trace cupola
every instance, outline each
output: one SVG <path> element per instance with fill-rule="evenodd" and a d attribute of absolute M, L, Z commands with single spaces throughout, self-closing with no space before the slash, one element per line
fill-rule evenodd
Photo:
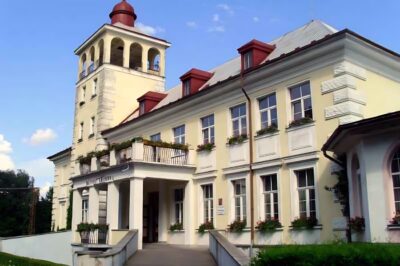
<path fill-rule="evenodd" d="M 266 59 L 269 55 L 275 49 L 275 45 L 271 45 L 254 39 L 243 46 L 239 48 L 238 47 L 238 51 L 241 55 L 241 65 L 242 71 L 245 71 L 254 67 L 258 65 Z"/>
<path fill-rule="evenodd" d="M 126 0 L 122 0 L 121 2 L 115 5 L 112 11 L 109 16 L 110 16 L 111 22 L 112 24 L 121 23 L 127 26 L 134 27 L 134 24 L 137 17 L 134 11 L 134 9 Z"/>
<path fill-rule="evenodd" d="M 211 78 L 213 74 L 208 72 L 193 68 L 190 70 L 182 76 L 181 75 L 180 79 L 182 82 L 182 95 L 183 97 L 188 96 L 197 92 L 198 92 L 201 87 Z"/>
<path fill-rule="evenodd" d="M 146 93 L 136 100 L 139 102 L 139 116 L 144 114 L 152 110 L 160 101 L 166 97 L 166 94 L 157 92 L 150 91 Z"/>

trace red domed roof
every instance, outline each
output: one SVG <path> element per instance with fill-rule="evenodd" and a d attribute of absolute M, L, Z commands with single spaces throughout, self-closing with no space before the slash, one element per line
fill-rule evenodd
<path fill-rule="evenodd" d="M 134 11 L 134 9 L 126 0 L 122 0 L 122 1 L 114 6 L 113 10 L 110 14 L 111 22 L 112 24 L 121 23 L 125 25 L 133 27 L 135 21 L 137 17 Z"/>

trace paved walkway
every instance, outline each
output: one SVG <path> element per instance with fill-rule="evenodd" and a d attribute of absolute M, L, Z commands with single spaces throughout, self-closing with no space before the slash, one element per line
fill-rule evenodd
<path fill-rule="evenodd" d="M 172 245 L 165 244 L 159 243 L 151 244 L 144 245 L 143 250 L 139 251 L 128 261 L 126 265 L 128 266 L 132 265 L 137 266 L 184 266 L 186 265 L 191 266 L 216 266 L 215 262 L 207 247 L 201 246 L 194 246 Z"/>

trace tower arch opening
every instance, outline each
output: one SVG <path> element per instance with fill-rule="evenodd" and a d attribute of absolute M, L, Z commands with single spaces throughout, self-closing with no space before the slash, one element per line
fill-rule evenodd
<path fill-rule="evenodd" d="M 155 48 L 150 48 L 148 52 L 148 70 L 156 72 L 159 72 L 160 70 L 160 64 L 159 66 L 160 60 L 160 51 Z"/>
<path fill-rule="evenodd" d="M 114 38 L 111 43 L 111 54 L 110 63 L 114 65 L 121 66 L 122 68 L 123 64 L 123 59 L 124 47 L 124 43 L 122 39 L 118 38 Z"/>
<path fill-rule="evenodd" d="M 137 43 L 133 43 L 130 47 L 130 57 L 129 68 L 137 70 L 142 70 L 142 54 L 143 50 L 141 45 Z"/>

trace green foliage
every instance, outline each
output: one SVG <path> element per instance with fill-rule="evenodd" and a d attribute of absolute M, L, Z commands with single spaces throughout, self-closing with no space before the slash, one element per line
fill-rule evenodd
<path fill-rule="evenodd" d="M 112 150 L 113 148 L 116 152 L 121 151 L 121 150 L 126 149 L 132 146 L 132 142 L 134 141 L 131 140 L 127 140 L 129 141 L 125 141 L 121 143 L 116 143 L 112 144 L 110 148 Z"/>
<path fill-rule="evenodd" d="M 257 229 L 264 233 L 271 232 L 272 232 L 279 228 L 282 228 L 282 226 L 278 219 L 267 219 L 266 220 L 257 222 L 257 224 L 256 229 Z"/>
<path fill-rule="evenodd" d="M 243 134 L 238 136 L 233 136 L 227 139 L 227 144 L 232 145 L 243 143 L 244 141 L 248 139 L 248 138 L 247 134 Z"/>
<path fill-rule="evenodd" d="M 349 221 L 349 225 L 350 229 L 357 232 L 361 232 L 364 231 L 365 227 L 365 219 L 362 217 L 354 217 L 356 218 L 351 218 Z"/>
<path fill-rule="evenodd" d="M 174 149 L 188 151 L 188 147 L 189 148 L 187 144 L 173 143 L 171 143 L 160 141 L 142 140 L 145 145 L 153 146 L 157 147 Z"/>
<path fill-rule="evenodd" d="M 51 219 L 52 213 L 53 191 L 53 187 L 50 187 L 48 192 L 47 193 L 45 198 L 41 198 L 37 203 L 36 210 L 36 219 L 35 223 L 36 227 L 35 229 L 35 233 L 38 234 L 46 233 L 51 231 Z"/>
<path fill-rule="evenodd" d="M 252 261 L 251 265 L 255 266 L 274 265 L 306 266 L 347 266 L 366 265 L 370 266 L 375 265 L 399 265 L 400 257 L 400 246 L 393 244 L 332 244 L 330 245 L 298 245 L 272 246 L 260 251 Z"/>
<path fill-rule="evenodd" d="M 96 151 L 95 154 L 96 158 L 100 158 L 104 156 L 109 155 L 110 151 L 108 149 L 104 149 L 106 150 Z"/>
<path fill-rule="evenodd" d="M 392 225 L 400 225 L 400 213 L 397 212 L 395 216 L 394 216 L 390 222 Z"/>
<path fill-rule="evenodd" d="M 170 225 L 170 226 L 169 230 L 173 232 L 174 231 L 182 231 L 183 229 L 183 224 L 181 223 L 177 223 Z"/>
<path fill-rule="evenodd" d="M 307 117 L 303 117 L 303 118 L 295 120 L 294 120 L 289 124 L 289 128 L 295 127 L 307 124 L 313 123 L 315 121 L 311 118 Z"/>
<path fill-rule="evenodd" d="M 66 228 L 67 230 L 71 230 L 72 224 L 72 213 L 73 197 L 73 192 L 74 191 L 70 190 L 69 195 L 69 205 L 67 211 L 67 217 Z"/>
<path fill-rule="evenodd" d="M 81 165 L 84 164 L 89 165 L 91 164 L 91 160 L 93 156 L 93 153 L 92 152 L 87 155 L 85 156 L 79 156 L 78 158 L 79 162 Z"/>
<path fill-rule="evenodd" d="M 214 226 L 212 222 L 206 221 L 206 222 L 200 225 L 198 229 L 198 231 L 200 234 L 204 234 L 206 230 L 213 230 L 214 228 Z"/>
<path fill-rule="evenodd" d="M 235 221 L 230 224 L 229 224 L 228 228 L 230 232 L 232 232 L 239 233 L 243 231 L 246 226 L 246 220 L 240 221 L 242 220 L 235 220 Z"/>
<path fill-rule="evenodd" d="M 334 173 L 337 177 L 337 182 L 334 186 L 330 187 L 325 186 L 325 189 L 334 193 L 336 197 L 339 201 L 339 203 L 342 207 L 341 211 L 344 216 L 349 216 L 349 199 L 348 180 L 347 175 L 345 171 L 346 170 L 342 170 Z"/>
<path fill-rule="evenodd" d="M 208 151 L 208 152 L 212 151 L 213 148 L 215 148 L 215 144 L 213 143 L 205 143 L 207 144 L 202 144 L 197 146 L 197 150 L 195 151 L 199 152 L 204 151 Z"/>
<path fill-rule="evenodd" d="M 314 217 L 301 217 L 296 219 L 291 222 L 291 225 L 293 229 L 313 229 L 314 227 L 314 226 L 318 225 L 318 220 Z"/>
<path fill-rule="evenodd" d="M 18 170 L 20 171 L 0 171 L 0 237 L 6 237 L 24 235 L 28 233 L 29 221 L 30 208 L 32 200 L 32 190 L 1 190 L 1 188 L 33 188 L 34 184 L 34 180 L 26 172 Z"/>
<path fill-rule="evenodd" d="M 265 135 L 266 134 L 270 134 L 278 132 L 278 130 L 276 124 L 272 124 L 272 125 L 262 129 L 258 131 L 257 132 L 257 136 Z"/>
<path fill-rule="evenodd" d="M 42 260 L 38 260 L 24 257 L 21 257 L 5 253 L 0 252 L 0 265 L 25 266 L 27 265 L 32 266 L 52 266 L 61 265 L 63 264 L 58 264 Z"/>

